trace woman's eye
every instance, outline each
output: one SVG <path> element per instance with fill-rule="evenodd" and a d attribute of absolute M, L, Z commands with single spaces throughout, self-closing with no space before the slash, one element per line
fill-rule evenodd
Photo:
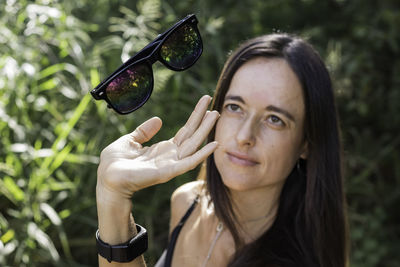
<path fill-rule="evenodd" d="M 268 117 L 268 121 L 274 125 L 280 126 L 284 126 L 285 124 L 280 118 L 274 115 L 272 115 Z"/>
<path fill-rule="evenodd" d="M 224 107 L 229 111 L 236 112 L 240 111 L 240 106 L 236 104 L 228 104 Z"/>

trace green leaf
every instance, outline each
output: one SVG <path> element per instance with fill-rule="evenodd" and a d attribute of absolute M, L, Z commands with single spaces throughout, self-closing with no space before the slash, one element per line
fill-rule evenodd
<path fill-rule="evenodd" d="M 60 257 L 58 252 L 55 247 L 54 244 L 48 235 L 39 228 L 35 223 L 29 221 L 28 226 L 28 235 L 38 242 L 38 243 L 41 247 L 49 252 L 51 256 L 54 261 L 58 261 Z"/>
<path fill-rule="evenodd" d="M 66 210 L 62 210 L 59 214 L 59 216 L 63 219 L 64 219 L 70 216 L 71 215 L 71 211 L 68 209 L 64 209 Z"/>
<path fill-rule="evenodd" d="M 12 196 L 16 201 L 21 201 L 24 199 L 25 195 L 24 193 L 18 186 L 11 177 L 7 176 L 6 175 L 3 179 L 4 185 L 5 187 Z"/>
<path fill-rule="evenodd" d="M 13 239 L 15 235 L 15 231 L 13 229 L 9 229 L 8 231 L 1 236 L 0 240 L 4 243 L 6 243 Z"/>
<path fill-rule="evenodd" d="M 53 78 L 51 79 L 50 79 L 40 84 L 39 87 L 42 90 L 50 90 L 58 86 L 59 83 L 57 79 Z"/>
<path fill-rule="evenodd" d="M 61 225 L 61 220 L 57 213 L 49 204 L 45 203 L 41 203 L 40 206 L 40 208 L 46 215 L 54 225 L 59 226 Z"/>
<path fill-rule="evenodd" d="M 44 69 L 45 70 L 40 71 L 38 79 L 43 79 L 56 73 L 61 71 L 65 69 L 65 63 L 58 63 L 60 64 L 55 64 L 51 66 Z"/>
<path fill-rule="evenodd" d="M 93 88 L 99 84 L 100 82 L 100 77 L 99 73 L 96 69 L 92 68 L 90 70 L 90 75 L 92 88 Z"/>
<path fill-rule="evenodd" d="M 62 165 L 72 148 L 72 145 L 68 144 L 67 146 L 63 148 L 60 152 L 57 153 L 49 169 L 50 169 L 51 174 L 53 172 Z"/>

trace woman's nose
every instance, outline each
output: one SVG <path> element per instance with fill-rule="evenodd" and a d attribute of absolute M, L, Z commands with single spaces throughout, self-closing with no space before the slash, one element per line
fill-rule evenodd
<path fill-rule="evenodd" d="M 239 146 L 254 146 L 256 141 L 255 132 L 256 129 L 255 124 L 251 119 L 248 119 L 243 121 L 243 122 L 239 127 L 237 131 L 236 138 L 236 140 Z"/>

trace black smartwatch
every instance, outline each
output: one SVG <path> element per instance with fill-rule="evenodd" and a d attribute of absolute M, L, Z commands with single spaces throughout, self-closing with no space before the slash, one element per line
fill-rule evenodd
<path fill-rule="evenodd" d="M 100 255 L 104 258 L 109 262 L 113 261 L 122 263 L 131 261 L 146 251 L 148 247 L 148 237 L 146 229 L 138 224 L 136 224 L 137 231 L 137 235 L 130 240 L 124 243 L 116 245 L 110 245 L 106 243 L 101 240 L 99 234 L 99 230 L 97 230 L 96 235 L 97 250 L 99 255 Z"/>

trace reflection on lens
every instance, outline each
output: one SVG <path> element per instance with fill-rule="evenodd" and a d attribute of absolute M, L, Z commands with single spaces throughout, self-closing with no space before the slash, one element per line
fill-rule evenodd
<path fill-rule="evenodd" d="M 200 37 L 197 31 L 190 25 L 183 25 L 177 30 L 172 34 L 165 41 L 161 47 L 160 51 L 160 55 L 164 62 L 168 65 L 174 68 L 182 70 L 191 66 L 198 58 L 201 54 L 202 49 L 202 45 Z"/>
<path fill-rule="evenodd" d="M 134 65 L 127 69 L 119 75 L 107 86 L 106 91 L 107 96 L 111 102 L 114 107 L 122 113 L 126 113 L 131 111 L 141 106 L 148 98 L 151 93 L 152 84 L 153 80 L 152 71 L 150 67 L 144 64 L 139 65 Z"/>

